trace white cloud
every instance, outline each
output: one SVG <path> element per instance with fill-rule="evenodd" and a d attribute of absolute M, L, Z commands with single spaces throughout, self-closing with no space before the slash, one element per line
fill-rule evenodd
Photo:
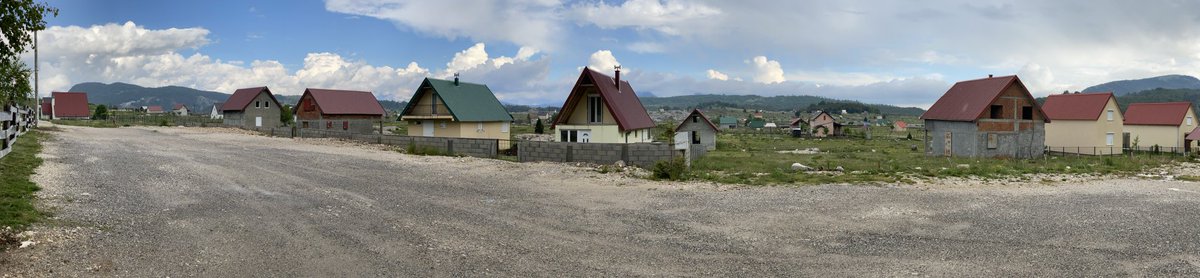
<path fill-rule="evenodd" d="M 627 47 L 629 50 L 637 53 L 662 53 L 666 52 L 666 46 L 660 43 L 654 42 L 636 42 L 628 45 Z"/>
<path fill-rule="evenodd" d="M 774 83 L 780 83 L 786 81 L 782 68 L 779 62 L 774 60 L 770 60 L 764 56 L 758 56 L 751 58 L 753 59 L 747 62 L 753 66 L 754 74 L 752 80 L 756 82 L 769 84 Z"/>
<path fill-rule="evenodd" d="M 555 38 L 561 34 L 558 10 L 562 5 L 558 0 L 444 0 L 436 1 L 414 0 L 326 0 L 325 5 L 327 10 L 340 13 L 372 17 L 390 21 L 396 24 L 419 32 L 452 39 L 463 37 L 476 41 L 500 41 L 536 47 L 540 49 L 555 49 L 557 45 Z"/>
<path fill-rule="evenodd" d="M 446 68 L 447 74 L 451 74 L 462 71 L 472 69 L 479 65 L 486 63 L 488 60 L 489 56 L 483 43 L 477 43 L 471 47 L 456 54 L 451 61 L 447 63 Z"/>
<path fill-rule="evenodd" d="M 602 28 L 611 29 L 629 27 L 640 29 L 651 29 L 668 35 L 680 35 L 683 30 L 689 29 L 689 24 L 721 14 L 720 10 L 701 3 L 677 0 L 628 0 L 618 6 L 600 2 L 589 4 L 577 4 L 571 8 L 575 18 Z"/>
<path fill-rule="evenodd" d="M 616 66 L 620 65 L 620 64 L 610 50 L 599 50 L 590 55 L 588 67 L 594 70 L 604 72 L 614 70 Z M 629 71 L 623 67 L 622 70 Z"/>
<path fill-rule="evenodd" d="M 725 81 L 729 80 L 729 76 L 727 74 L 711 69 L 710 69 L 706 71 L 706 73 L 708 78 L 714 80 L 718 80 Z"/>

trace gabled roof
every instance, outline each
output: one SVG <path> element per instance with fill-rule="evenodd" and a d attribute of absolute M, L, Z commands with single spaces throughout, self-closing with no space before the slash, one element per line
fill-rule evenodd
<path fill-rule="evenodd" d="M 622 80 L 619 89 L 613 78 L 585 67 L 558 115 L 568 115 L 564 117 L 556 117 L 554 125 L 566 123 L 577 103 L 584 98 L 584 87 L 591 85 L 597 87 L 603 101 L 617 123 L 620 131 L 624 131 L 651 128 L 655 125 L 634 91 L 627 81 Z"/>
<path fill-rule="evenodd" d="M 213 105 L 213 110 L 214 110 L 218 112 L 222 111 L 221 110 L 222 105 L 223 107 L 224 102 L 218 102 Z"/>
<path fill-rule="evenodd" d="M 1050 120 L 1097 120 L 1103 113 L 1110 99 L 1114 99 L 1112 92 L 1105 92 L 1103 93 L 1067 94 L 1049 95 L 1042 106 L 1042 109 Z"/>
<path fill-rule="evenodd" d="M 147 112 L 163 112 L 163 107 L 161 106 L 148 106 L 147 108 Z"/>
<path fill-rule="evenodd" d="M 926 120 L 961 121 L 974 121 L 982 117 L 989 107 L 1006 91 L 1013 86 L 1018 86 L 1024 94 L 1031 101 L 1035 100 L 1017 76 L 1011 76 L 992 77 L 958 82 L 954 85 L 925 112 L 920 118 Z M 1041 115 L 1045 121 L 1049 121 L 1044 112 L 1035 103 L 1032 110 Z"/>
<path fill-rule="evenodd" d="M 175 104 L 173 108 L 173 110 L 178 110 L 182 108 L 186 108 L 186 105 L 182 104 Z"/>
<path fill-rule="evenodd" d="M 53 104 L 53 115 L 56 117 L 90 117 L 87 94 L 82 92 L 52 92 Z"/>
<path fill-rule="evenodd" d="M 676 128 L 675 131 L 679 131 L 685 123 L 689 122 L 692 116 L 699 116 L 701 120 L 715 131 L 720 133 L 720 129 L 715 125 L 698 109 L 694 109 Z"/>
<path fill-rule="evenodd" d="M 1135 103 L 1128 106 L 1124 115 L 1124 125 L 1157 125 L 1178 126 L 1182 124 L 1189 110 L 1192 106 L 1190 102 L 1170 102 L 1166 103 Z"/>
<path fill-rule="evenodd" d="M 377 115 L 382 116 L 387 113 L 382 106 L 371 92 L 342 90 L 320 89 L 309 88 L 305 90 L 305 95 L 311 94 L 317 106 L 323 114 L 334 115 Z"/>
<path fill-rule="evenodd" d="M 259 93 L 266 92 L 267 94 L 278 107 L 280 104 L 268 87 L 263 87 L 257 87 L 238 89 L 224 102 L 220 109 L 222 111 L 242 111 L 248 106 Z"/>
<path fill-rule="evenodd" d="M 1186 140 L 1199 141 L 1200 141 L 1200 127 L 1198 127 L 1189 132 L 1185 138 Z"/>
<path fill-rule="evenodd" d="M 729 124 L 737 124 L 738 122 L 737 118 L 736 117 L 728 116 L 720 116 L 718 120 L 720 124 L 724 125 Z"/>
<path fill-rule="evenodd" d="M 827 112 L 823 111 L 819 111 L 815 112 L 812 112 L 806 121 L 811 122 L 813 121 L 822 114 L 826 114 L 829 115 Z M 829 116 L 832 118 L 832 115 Z"/>
<path fill-rule="evenodd" d="M 447 108 L 456 121 L 472 122 L 495 121 L 513 121 L 512 117 L 492 92 L 486 85 L 454 81 L 426 78 L 413 95 L 401 115 L 407 115 L 417 104 L 420 99 L 423 88 L 430 87 L 435 91 L 437 96 Z"/>
<path fill-rule="evenodd" d="M 906 128 L 908 124 L 906 122 L 902 121 L 896 121 L 892 123 L 894 126 L 902 128 Z"/>

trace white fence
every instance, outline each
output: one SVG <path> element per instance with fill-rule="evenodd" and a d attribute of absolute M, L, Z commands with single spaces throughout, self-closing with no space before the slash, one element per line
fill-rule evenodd
<path fill-rule="evenodd" d="M 3 113 L 0 113 L 0 158 L 2 158 L 12 151 L 12 147 L 20 136 L 27 132 L 31 128 L 35 122 L 36 118 L 29 109 L 23 109 L 13 106 L 8 106 L 3 108 Z"/>

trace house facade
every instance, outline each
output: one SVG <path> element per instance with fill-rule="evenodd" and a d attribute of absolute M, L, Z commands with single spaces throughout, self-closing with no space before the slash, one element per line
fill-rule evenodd
<path fill-rule="evenodd" d="M 225 125 L 247 128 L 265 128 L 278 127 L 284 125 L 281 121 L 281 106 L 268 87 L 255 87 L 253 88 L 245 88 L 236 90 L 221 106 L 222 118 Z"/>
<path fill-rule="evenodd" d="M 52 119 L 90 119 L 91 114 L 89 109 L 87 93 L 82 92 L 52 92 L 51 97 L 51 111 Z"/>
<path fill-rule="evenodd" d="M 1095 155 L 1121 154 L 1123 145 L 1124 119 L 1114 95 L 1110 92 L 1105 93 L 1065 94 L 1048 96 L 1042 106 L 1043 110 L 1050 122 L 1045 124 L 1045 144 L 1051 152 L 1056 152 Z"/>
<path fill-rule="evenodd" d="M 738 123 L 738 119 L 736 117 L 730 116 L 720 116 L 718 122 L 719 120 L 719 127 L 722 129 L 732 129 L 737 128 Z"/>
<path fill-rule="evenodd" d="M 213 105 L 209 114 L 210 119 L 223 119 L 223 115 L 221 109 L 224 103 L 223 102 L 221 103 L 217 103 Z"/>
<path fill-rule="evenodd" d="M 926 154 L 932 156 L 979 157 L 1009 157 L 1022 158 L 1041 157 L 1044 151 L 1045 137 L 1045 123 L 1049 122 L 1035 100 L 1017 76 L 994 77 L 958 82 L 953 86 L 921 116 L 926 128 Z"/>
<path fill-rule="evenodd" d="M 824 111 L 819 111 L 812 114 L 808 119 L 809 134 L 810 134 L 814 137 L 822 138 L 832 136 L 838 136 L 842 135 L 842 124 L 837 123 L 833 117 L 828 113 Z"/>
<path fill-rule="evenodd" d="M 686 133 L 689 143 L 693 145 L 702 145 L 708 150 L 715 150 L 716 146 L 717 133 L 721 130 L 714 124 L 698 109 L 694 109 L 675 129 L 675 133 Z"/>
<path fill-rule="evenodd" d="M 486 85 L 462 82 L 456 77 L 453 81 L 427 78 L 420 85 L 400 116 L 400 120 L 408 122 L 408 136 L 441 137 L 478 138 L 507 140 L 511 138 L 510 126 L 514 119 Z M 507 149 L 510 144 L 500 144 L 500 149 Z"/>
<path fill-rule="evenodd" d="M 342 90 L 318 89 L 308 88 L 304 93 L 294 109 L 298 128 L 305 129 L 336 131 L 367 134 L 376 132 L 376 125 L 381 123 L 387 113 L 382 106 L 371 92 Z"/>
<path fill-rule="evenodd" d="M 172 112 L 177 115 L 182 116 L 187 116 L 189 112 L 189 111 L 186 105 L 180 104 L 176 104 L 173 108 Z"/>
<path fill-rule="evenodd" d="M 1190 102 L 1171 102 L 1169 103 L 1135 103 L 1128 106 L 1124 115 L 1124 129 L 1129 137 L 1127 145 L 1131 148 L 1139 150 L 1154 150 L 1156 146 L 1162 151 L 1186 152 L 1194 149 L 1197 143 L 1186 138 L 1197 126 L 1195 112 Z"/>
<path fill-rule="evenodd" d="M 653 142 L 655 135 L 652 129 L 656 126 L 628 82 L 620 79 L 620 72 L 618 68 L 614 79 L 588 68 L 584 68 L 576 83 L 572 89 L 559 114 L 555 117 L 552 128 L 557 142 L 607 143 L 632 143 Z"/>

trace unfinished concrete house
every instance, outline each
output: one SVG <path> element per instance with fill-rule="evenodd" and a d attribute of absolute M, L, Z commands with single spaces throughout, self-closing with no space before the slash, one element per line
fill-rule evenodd
<path fill-rule="evenodd" d="M 1029 91 L 1017 76 L 992 77 L 988 78 L 957 82 L 921 116 L 926 128 L 926 154 L 932 156 L 977 157 L 1003 157 L 1026 158 L 1043 156 L 1045 142 L 1045 124 L 1049 121 Z"/>

